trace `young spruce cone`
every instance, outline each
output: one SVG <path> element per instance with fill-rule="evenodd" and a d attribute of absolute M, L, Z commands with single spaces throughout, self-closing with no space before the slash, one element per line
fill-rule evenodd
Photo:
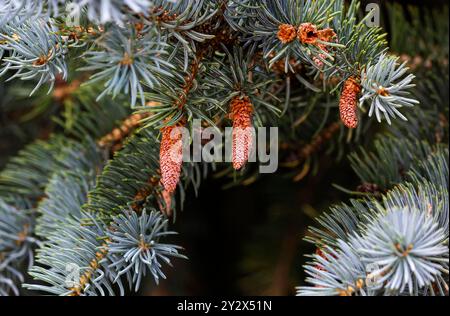
<path fill-rule="evenodd" d="M 161 181 L 168 194 L 174 192 L 179 181 L 182 164 L 182 136 L 181 131 L 175 131 L 174 129 L 183 125 L 181 124 L 177 124 L 179 125 L 163 127 L 161 130 L 162 135 L 160 147 L 160 159 Z"/>
<path fill-rule="evenodd" d="M 358 124 L 357 107 L 357 99 L 360 92 L 361 88 L 359 84 L 355 78 L 349 77 L 344 84 L 340 99 L 339 105 L 340 117 L 345 126 L 349 128 L 356 128 Z"/>

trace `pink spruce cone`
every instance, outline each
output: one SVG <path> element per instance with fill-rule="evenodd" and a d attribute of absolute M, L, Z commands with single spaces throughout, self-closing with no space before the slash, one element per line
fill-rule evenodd
<path fill-rule="evenodd" d="M 230 107 L 231 111 L 230 116 L 233 122 L 232 147 L 232 161 L 234 169 L 239 170 L 245 165 L 249 158 L 249 154 L 252 148 L 252 143 L 253 135 L 252 131 L 253 127 L 252 122 L 253 106 L 249 98 L 247 96 L 243 97 L 236 97 L 231 100 Z"/>

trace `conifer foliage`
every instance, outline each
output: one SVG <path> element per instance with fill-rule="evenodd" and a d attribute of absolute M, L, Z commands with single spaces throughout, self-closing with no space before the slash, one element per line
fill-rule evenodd
<path fill-rule="evenodd" d="M 188 258 L 190 253 L 177 244 L 184 236 L 174 236 L 171 225 L 189 190 L 197 191 L 203 179 L 213 172 L 231 175 L 238 182 L 254 176 L 249 157 L 255 147 L 250 128 L 278 126 L 283 149 L 312 138 L 316 142 L 302 148 L 300 160 L 305 161 L 330 138 L 342 153 L 349 143 L 364 145 L 361 139 L 374 139 L 375 150 L 369 154 L 363 149 L 352 153 L 348 162 L 365 185 L 376 189 L 376 194 L 335 207 L 318 219 L 321 228 L 312 228 L 308 238 L 319 250 L 305 267 L 309 284 L 298 288 L 299 295 L 448 295 L 448 143 L 414 130 L 422 116 L 433 116 L 426 107 L 430 101 L 419 94 L 414 72 L 389 48 L 383 28 L 369 24 L 358 1 L 330 0 L 74 0 L 0 0 L 0 84 L 10 97 L 0 102 L 24 124 L 40 124 L 41 135 L 10 157 L 0 172 L 0 295 L 19 295 L 22 291 L 58 295 L 123 295 L 139 291 L 147 276 L 158 284 L 174 261 Z M 176 127 L 185 127 L 194 135 L 194 120 L 220 131 L 233 126 L 231 163 L 182 161 L 184 145 Z M 388 122 L 388 132 L 372 138 L 373 120 Z M 296 180 L 303 178 L 307 172 L 304 168 Z M 423 124 L 432 128 L 433 122 L 422 120 Z M 337 131 L 346 137 L 333 137 Z M 302 125 L 300 136 L 296 128 Z"/>

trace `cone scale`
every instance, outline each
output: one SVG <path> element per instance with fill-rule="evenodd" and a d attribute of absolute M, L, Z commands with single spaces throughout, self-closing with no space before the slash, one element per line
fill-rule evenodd
<path fill-rule="evenodd" d="M 340 117 L 345 126 L 349 128 L 355 128 L 358 126 L 357 103 L 357 98 L 361 88 L 359 84 L 355 78 L 349 77 L 344 84 L 340 99 L 339 105 Z"/>

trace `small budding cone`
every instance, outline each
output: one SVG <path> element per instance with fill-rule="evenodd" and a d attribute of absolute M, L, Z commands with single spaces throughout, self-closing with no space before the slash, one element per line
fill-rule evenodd
<path fill-rule="evenodd" d="M 327 258 L 323 250 L 319 248 L 317 248 L 315 253 L 324 259 L 327 260 Z M 317 263 L 316 267 L 318 270 L 325 271 L 325 269 L 321 266 L 318 264 Z"/>
<path fill-rule="evenodd" d="M 161 180 L 165 190 L 169 193 L 173 193 L 175 190 L 180 178 L 182 162 L 182 135 L 180 131 L 175 130 L 178 126 L 169 126 L 161 128 L 162 137 L 160 147 L 160 158 Z"/>
<path fill-rule="evenodd" d="M 321 53 L 321 54 L 317 55 L 319 56 L 313 57 L 313 59 L 314 63 L 318 66 L 316 67 L 322 68 L 324 64 L 322 60 L 326 58 L 327 57 L 326 55 Z M 323 51 L 328 52 L 325 46 L 323 45 L 319 45 L 319 46 Z"/>
<path fill-rule="evenodd" d="M 277 34 L 278 39 L 284 44 L 286 44 L 292 41 L 296 38 L 297 34 L 295 27 L 289 24 L 283 24 L 279 25 L 279 30 Z"/>
<path fill-rule="evenodd" d="M 335 39 L 336 35 L 336 34 L 333 29 L 329 28 L 328 28 L 321 30 L 317 31 L 317 35 L 318 39 L 324 42 L 331 42 L 334 37 Z M 323 63 L 321 59 L 324 59 L 328 57 L 326 55 L 321 53 L 317 56 L 319 57 L 314 57 L 313 60 L 315 63 L 319 68 L 323 67 Z M 325 52 L 329 53 L 328 52 L 327 46 L 325 44 L 317 43 L 317 47 L 318 47 Z"/>
<path fill-rule="evenodd" d="M 345 126 L 349 128 L 356 128 L 358 124 L 357 109 L 357 99 L 358 95 L 361 90 L 361 88 L 357 81 L 353 77 L 349 77 L 344 84 L 340 99 L 339 105 L 340 117 Z"/>
<path fill-rule="evenodd" d="M 230 118 L 231 118 L 233 122 L 232 145 L 232 161 L 234 169 L 238 170 L 242 168 L 248 160 L 252 145 L 252 122 L 253 106 L 248 97 L 239 98 L 238 96 L 232 99 L 230 106 L 231 110 Z"/>
<path fill-rule="evenodd" d="M 310 23 L 302 23 L 299 27 L 297 34 L 297 36 L 300 42 L 306 44 L 315 44 L 318 38 L 318 32 L 317 28 L 314 24 Z"/>

